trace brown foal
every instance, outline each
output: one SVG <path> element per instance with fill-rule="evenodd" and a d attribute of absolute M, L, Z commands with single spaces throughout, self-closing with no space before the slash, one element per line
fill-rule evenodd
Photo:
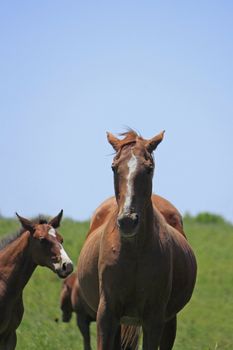
<path fill-rule="evenodd" d="M 41 219 L 37 222 L 33 222 L 17 215 L 22 226 L 21 231 L 13 237 L 5 239 L 0 242 L 0 350 L 11 350 L 15 349 L 17 341 L 16 334 L 16 330 L 20 324 L 24 313 L 23 298 L 23 289 L 28 282 L 33 272 L 38 265 L 48 267 L 61 278 L 67 277 L 73 271 L 73 265 L 70 259 L 66 253 L 62 245 L 62 236 L 55 230 L 59 227 L 62 216 L 62 210 L 58 215 L 48 222 L 45 219 Z"/>

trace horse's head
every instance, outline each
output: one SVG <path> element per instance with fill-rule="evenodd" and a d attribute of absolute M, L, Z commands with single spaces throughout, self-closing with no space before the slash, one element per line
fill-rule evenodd
<path fill-rule="evenodd" d="M 147 141 L 131 130 L 129 132 L 122 134 L 125 138 L 119 139 L 109 133 L 107 133 L 108 140 L 116 152 L 116 154 L 113 160 L 112 167 L 114 174 L 114 180 L 115 194 L 118 205 L 118 215 L 117 222 L 120 232 L 123 237 L 134 237 L 138 231 L 143 215 L 142 215 L 146 207 L 150 200 L 152 192 L 152 182 L 154 167 L 154 162 L 152 153 L 163 139 L 164 131 Z"/>
<path fill-rule="evenodd" d="M 35 264 L 42 266 L 46 266 L 58 274 L 59 277 L 64 278 L 68 276 L 73 270 L 73 264 L 62 246 L 63 240 L 62 236 L 55 230 L 59 227 L 63 212 L 62 210 L 59 214 L 48 222 L 45 220 L 40 220 L 39 223 L 34 223 L 31 221 L 16 214 L 24 230 L 30 232 L 30 253 Z"/>

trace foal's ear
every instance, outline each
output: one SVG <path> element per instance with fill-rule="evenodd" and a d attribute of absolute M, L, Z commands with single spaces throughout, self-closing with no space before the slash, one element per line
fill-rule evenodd
<path fill-rule="evenodd" d="M 59 214 L 57 216 L 50 220 L 48 224 L 52 226 L 52 227 L 56 229 L 57 228 L 60 226 L 61 218 L 62 220 L 63 210 L 61 210 Z"/>
<path fill-rule="evenodd" d="M 112 134 L 108 132 L 107 133 L 107 138 L 109 143 L 111 144 L 115 151 L 118 151 L 119 149 L 119 142 L 121 141 Z"/>
<path fill-rule="evenodd" d="M 145 145 L 148 151 L 151 153 L 156 149 L 159 144 L 163 139 L 165 131 L 165 130 L 163 131 L 159 134 L 148 140 L 147 140 Z"/>
<path fill-rule="evenodd" d="M 16 212 L 16 216 L 17 216 L 23 228 L 28 231 L 33 232 L 34 232 L 34 225 L 31 221 L 27 219 L 22 217 Z"/>

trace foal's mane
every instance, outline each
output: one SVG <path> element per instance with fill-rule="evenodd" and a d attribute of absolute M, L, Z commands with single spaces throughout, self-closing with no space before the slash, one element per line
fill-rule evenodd
<path fill-rule="evenodd" d="M 23 227 L 21 229 L 14 233 L 2 238 L 0 241 L 0 251 L 3 249 L 8 245 L 13 242 L 18 238 L 20 237 L 22 233 L 26 231 Z M 36 219 L 35 217 L 33 220 L 30 221 L 34 224 L 47 224 L 48 222 L 48 220 L 43 216 L 39 215 Z"/>

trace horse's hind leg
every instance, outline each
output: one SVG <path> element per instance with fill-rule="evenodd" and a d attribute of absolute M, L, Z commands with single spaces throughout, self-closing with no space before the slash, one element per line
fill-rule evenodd
<path fill-rule="evenodd" d="M 83 336 L 84 350 L 91 350 L 90 335 L 90 320 L 87 315 L 84 314 L 80 312 L 81 313 L 76 313 L 77 323 L 77 324 L 82 335 Z"/>
<path fill-rule="evenodd" d="M 177 322 L 177 318 L 176 316 L 167 322 L 165 324 L 162 335 L 159 349 L 162 350 L 171 350 L 173 347 L 176 335 Z"/>

